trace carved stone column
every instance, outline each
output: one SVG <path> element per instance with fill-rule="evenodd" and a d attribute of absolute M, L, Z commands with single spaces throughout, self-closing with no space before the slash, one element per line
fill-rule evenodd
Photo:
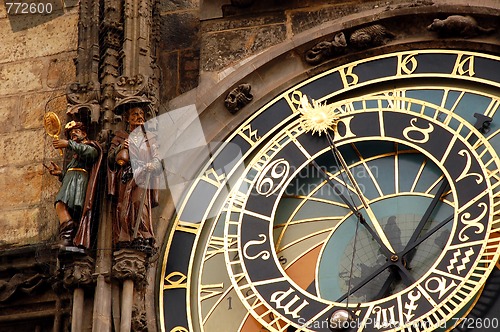
<path fill-rule="evenodd" d="M 121 311 L 120 332 L 131 332 L 133 302 L 134 296 L 134 286 L 140 287 L 146 276 L 146 254 L 143 252 L 130 249 L 123 249 L 113 253 L 114 254 L 113 277 L 123 283 L 122 292 Z"/>
<path fill-rule="evenodd" d="M 100 119 L 100 97 L 99 68 L 100 59 L 99 48 L 99 1 L 85 0 L 81 0 L 80 5 L 79 42 L 78 55 L 75 61 L 77 76 L 77 81 L 68 86 L 66 95 L 68 103 L 68 107 L 67 114 L 90 127 L 91 124 L 96 125 Z"/>
<path fill-rule="evenodd" d="M 88 256 L 83 256 L 67 262 L 61 262 L 62 264 L 61 268 L 64 287 L 73 291 L 73 296 L 72 317 L 71 322 L 72 332 L 82 332 L 84 328 L 84 319 L 83 315 L 84 311 L 84 288 L 91 285 L 95 282 L 92 277 L 94 269 L 95 260 Z"/>
<path fill-rule="evenodd" d="M 141 98 L 149 100 L 154 111 L 148 116 L 153 116 L 157 114 L 156 108 L 157 94 L 157 81 L 155 75 L 155 66 L 154 43 L 152 38 L 157 33 L 154 29 L 152 17 L 156 2 L 153 0 L 124 0 L 124 30 L 123 53 L 123 69 L 122 76 L 118 77 L 114 87 L 117 102 L 116 106 L 125 104 L 136 98 Z"/>
<path fill-rule="evenodd" d="M 114 85 L 120 73 L 121 62 L 120 57 L 122 50 L 123 28 L 122 14 L 123 0 L 101 0 L 96 2 L 101 9 L 99 25 L 99 51 L 100 57 L 98 77 L 100 84 L 100 130 L 98 139 L 106 152 L 114 124 L 119 122 L 120 118 L 115 116 L 113 111 L 115 106 Z M 112 218 L 111 201 L 103 200 L 101 208 L 97 242 L 98 249 L 96 256 L 96 268 L 97 282 L 95 290 L 93 314 L 93 331 L 112 332 L 112 286 L 109 278 L 112 268 L 112 253 L 110 249 L 112 245 Z"/>

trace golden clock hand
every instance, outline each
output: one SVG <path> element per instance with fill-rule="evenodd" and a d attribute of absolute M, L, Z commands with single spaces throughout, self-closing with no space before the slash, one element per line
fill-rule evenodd
<path fill-rule="evenodd" d="M 376 233 L 384 245 L 392 254 L 396 253 L 385 234 L 373 211 L 368 203 L 354 177 L 350 171 L 342 155 L 335 144 L 331 136 L 327 131 L 326 135 L 333 152 L 337 159 L 340 163 L 345 172 L 353 186 L 355 190 L 357 195 L 361 202 L 371 222 L 375 229 Z"/>
<path fill-rule="evenodd" d="M 378 234 L 366 221 L 364 217 L 357 209 L 342 192 L 338 189 L 336 185 L 319 165 L 313 160 L 311 162 L 313 166 L 317 169 L 319 173 L 321 173 L 326 180 L 328 184 L 332 187 L 334 191 L 348 207 L 374 239 L 378 242 L 388 259 L 394 254 L 386 246 L 380 238 Z"/>

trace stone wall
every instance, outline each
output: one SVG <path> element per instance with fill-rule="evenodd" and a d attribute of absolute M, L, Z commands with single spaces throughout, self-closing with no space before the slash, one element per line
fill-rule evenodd
<path fill-rule="evenodd" d="M 239 1 L 232 1 L 233 5 L 228 1 L 220 0 L 204 1 L 201 10 L 202 14 L 211 11 L 211 16 L 206 17 L 202 24 L 201 68 L 204 73 L 211 72 L 219 72 L 263 51 L 272 46 L 294 38 L 299 33 L 333 20 L 372 9 L 381 8 L 391 10 L 401 6 L 414 7 L 432 5 L 434 1 L 420 0 L 395 0 L 389 1 L 371 0 L 357 1 L 347 0 L 323 1 L 313 0 L 303 1 L 299 0 L 287 1 L 276 0 L 272 1 L 255 0 Z M 214 2 L 219 2 L 220 14 L 208 8 L 209 3 L 215 8 Z M 236 3 L 245 3 L 245 5 L 235 5 Z"/>
<path fill-rule="evenodd" d="M 225 75 L 247 59 L 304 31 L 327 21 L 365 10 L 382 7 L 393 7 L 403 3 L 409 6 L 429 5 L 430 0 L 402 0 L 384 1 L 380 0 L 358 1 L 347 0 L 335 1 L 310 0 L 306 1 L 300 0 L 287 1 L 281 0 L 251 0 L 241 1 L 219 0 L 177 0 L 173 1 L 160 1 L 156 11 L 160 27 L 158 63 L 161 69 L 160 86 L 160 100 L 162 106 L 166 105 L 170 100 L 193 90 L 203 81 L 209 86 L 221 80 Z"/>
<path fill-rule="evenodd" d="M 158 12 L 160 23 L 160 35 L 158 61 L 162 73 L 161 78 L 160 98 L 163 103 L 198 86 L 200 47 L 199 43 L 200 37 L 200 21 L 199 0 L 180 0 L 178 1 L 160 1 L 158 8 Z"/>
<path fill-rule="evenodd" d="M 61 8 L 60 2 L 53 1 L 54 5 L 52 14 L 13 14 L 14 7 L 9 14 L 4 2 L 0 2 L 0 31 L 2 38 L 0 46 L 0 244 L 2 248 L 38 243 L 51 239 L 57 231 L 57 219 L 55 215 L 52 202 L 59 186 L 58 180 L 44 169 L 43 164 L 49 165 L 51 161 L 61 163 L 61 158 L 51 146 L 51 140 L 45 135 L 42 118 L 46 111 L 55 111 L 65 122 L 66 101 L 65 94 L 66 86 L 75 80 L 75 72 L 73 60 L 76 55 L 78 39 L 77 31 L 78 13 L 76 2 L 65 1 L 65 8 Z"/>

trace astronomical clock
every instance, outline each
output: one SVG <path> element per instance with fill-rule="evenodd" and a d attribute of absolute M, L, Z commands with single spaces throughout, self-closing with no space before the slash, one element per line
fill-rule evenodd
<path fill-rule="evenodd" d="M 498 328 L 498 319 L 481 316 L 477 309 L 495 301 L 485 290 L 498 275 L 500 232 L 500 69 L 500 57 L 466 51 L 429 49 L 380 55 L 328 69 L 277 94 L 236 128 L 200 170 L 196 179 L 185 195 L 166 240 L 157 296 L 159 304 L 162 330 L 166 332 L 341 331 L 443 331 L 465 328 Z"/>

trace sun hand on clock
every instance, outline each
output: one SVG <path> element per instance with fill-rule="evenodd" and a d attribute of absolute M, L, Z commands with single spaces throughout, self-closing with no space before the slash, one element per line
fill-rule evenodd
<path fill-rule="evenodd" d="M 358 197 L 362 204 L 370 221 L 374 228 L 374 231 L 372 235 L 378 241 L 382 243 L 382 248 L 386 255 L 391 255 L 396 253 L 382 228 L 380 223 L 374 213 L 367 201 L 367 200 L 350 170 L 343 157 L 330 134 L 327 131 L 327 138 L 329 142 L 331 148 L 342 169 L 345 173 L 349 179 L 354 188 L 357 197 Z M 366 222 L 363 217 L 360 221 L 366 227 Z"/>
<path fill-rule="evenodd" d="M 380 232 L 378 232 L 367 223 L 363 215 L 343 193 L 339 188 L 338 189 L 339 184 L 334 183 L 328 174 L 313 160 L 311 163 L 319 173 L 323 175 L 327 182 L 333 189 L 336 195 L 344 202 L 354 215 L 358 218 L 360 222 L 363 226 L 377 242 L 380 246 L 385 256 L 389 259 L 393 255 L 394 251 L 390 245 L 390 244 L 380 227 L 383 237 L 379 236 Z M 371 214 L 367 214 L 372 218 L 375 217 L 373 213 L 370 208 Z M 384 237 L 387 240 L 384 243 Z M 389 243 L 389 247 L 385 244 Z"/>

